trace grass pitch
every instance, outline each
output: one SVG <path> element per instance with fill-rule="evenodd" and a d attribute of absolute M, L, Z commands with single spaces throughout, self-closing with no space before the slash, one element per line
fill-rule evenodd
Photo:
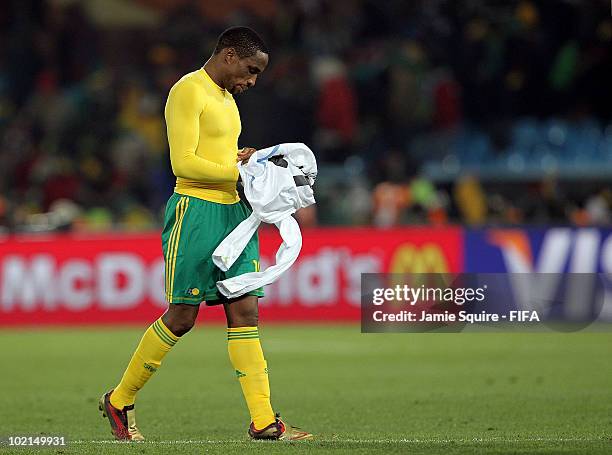
<path fill-rule="evenodd" d="M 67 447 L 11 449 L 0 444 L 0 452 L 78 454 L 134 453 L 141 454 L 196 453 L 354 453 L 464 454 L 469 453 L 612 453 L 612 333 L 446 334 L 361 334 L 358 326 L 264 326 L 259 330 L 270 369 L 273 405 L 287 420 L 316 434 L 316 440 L 293 443 L 250 442 L 245 435 L 249 419 L 238 384 L 227 356 L 224 327 L 202 324 L 178 343 L 136 401 L 138 423 L 148 442 L 133 444 L 112 442 L 109 427 L 96 408 L 99 395 L 116 384 L 145 327 L 124 329 L 100 328 L 33 330 L 1 330 L 2 374 L 0 378 L 0 438 L 5 441 L 8 435 L 65 435 Z"/>

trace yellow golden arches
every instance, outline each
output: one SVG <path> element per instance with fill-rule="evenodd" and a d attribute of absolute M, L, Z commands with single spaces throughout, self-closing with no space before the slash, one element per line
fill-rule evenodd
<path fill-rule="evenodd" d="M 390 266 L 391 276 L 389 274 L 387 286 L 392 287 L 409 282 L 414 287 L 424 284 L 426 279 L 446 282 L 448 280 L 449 268 L 449 264 L 439 244 L 427 243 L 419 246 L 409 243 L 405 243 L 397 247 L 391 259 Z M 428 278 L 425 274 L 431 274 Z"/>
<path fill-rule="evenodd" d="M 396 250 L 391 260 L 390 269 L 390 273 L 449 273 L 448 262 L 439 245 L 428 243 L 421 246 L 417 246 L 407 243 L 399 246 Z"/>

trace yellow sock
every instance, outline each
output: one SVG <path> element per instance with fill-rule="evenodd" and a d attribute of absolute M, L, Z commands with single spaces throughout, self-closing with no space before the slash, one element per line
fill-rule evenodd
<path fill-rule="evenodd" d="M 275 421 L 275 417 L 270 402 L 270 391 L 267 366 L 260 343 L 257 327 L 240 327 L 238 328 L 228 328 L 228 350 L 230 359 L 240 383 L 252 420 L 256 429 L 262 429 Z"/>
<path fill-rule="evenodd" d="M 114 390 L 110 398 L 111 405 L 119 409 L 134 403 L 136 394 L 144 385 L 151 376 L 160 366 L 163 358 L 179 339 L 164 324 L 160 318 L 153 323 L 145 332 L 124 373 L 120 383 Z"/>

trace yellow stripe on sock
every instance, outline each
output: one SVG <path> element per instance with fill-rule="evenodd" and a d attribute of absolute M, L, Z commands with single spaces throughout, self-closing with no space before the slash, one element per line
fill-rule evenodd
<path fill-rule="evenodd" d="M 179 339 L 163 322 L 162 318 L 160 318 L 154 322 L 152 326 L 161 339 L 174 346 Z"/>
<path fill-rule="evenodd" d="M 258 327 L 256 326 L 247 326 L 243 327 L 228 327 L 226 332 L 230 333 L 249 332 L 258 331 Z"/>
<path fill-rule="evenodd" d="M 254 339 L 259 339 L 258 327 L 238 327 L 236 328 L 228 328 L 227 331 L 228 341 L 231 340 Z"/>
<path fill-rule="evenodd" d="M 180 239 L 182 224 L 183 220 L 189 204 L 189 198 L 184 198 L 185 201 L 183 205 L 182 213 L 180 214 L 180 218 L 178 222 L 178 229 L 176 235 L 175 246 L 173 251 L 172 264 L 172 273 L 170 279 L 170 297 L 172 298 L 173 293 L 174 279 L 174 275 L 178 250 Z"/>
<path fill-rule="evenodd" d="M 175 222 L 170 234 L 168 241 L 165 262 L 165 269 L 166 273 L 165 279 L 166 299 L 171 302 L 170 286 L 171 266 L 171 261 L 175 235 L 178 227 L 178 223 L 180 210 L 183 200 L 181 197 L 175 207 Z"/>
<path fill-rule="evenodd" d="M 159 321 L 156 321 L 152 326 L 154 331 L 160 339 L 162 341 L 167 344 L 171 347 L 175 345 L 176 341 L 172 340 L 168 335 L 160 326 Z"/>
<path fill-rule="evenodd" d="M 159 326 L 164 332 L 173 342 L 177 342 L 178 341 L 180 337 L 176 336 L 164 323 L 161 317 L 157 321 Z"/>

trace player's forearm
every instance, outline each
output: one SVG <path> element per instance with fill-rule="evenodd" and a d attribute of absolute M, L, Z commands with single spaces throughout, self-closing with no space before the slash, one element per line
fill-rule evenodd
<path fill-rule="evenodd" d="M 235 165 L 224 166 L 202 158 L 192 153 L 186 153 L 179 156 L 171 156 L 171 163 L 174 174 L 178 177 L 187 179 L 213 183 L 229 182 L 233 182 L 237 181 L 239 173 Z"/>

